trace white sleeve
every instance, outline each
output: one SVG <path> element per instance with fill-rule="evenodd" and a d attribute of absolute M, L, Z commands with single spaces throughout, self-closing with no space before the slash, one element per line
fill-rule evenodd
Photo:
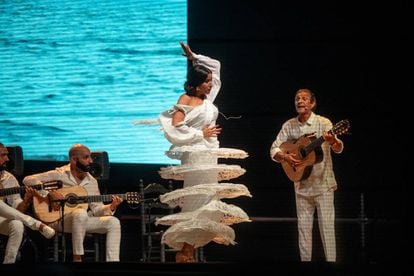
<path fill-rule="evenodd" d="M 274 158 L 275 154 L 281 151 L 280 146 L 283 142 L 286 142 L 289 136 L 288 135 L 288 129 L 286 126 L 286 122 L 282 127 L 272 144 L 270 148 L 270 156 L 273 161 L 278 162 L 280 162 L 275 159 Z"/>
<path fill-rule="evenodd" d="M 20 186 L 17 180 L 12 174 L 8 173 L 3 181 L 3 188 L 19 188 Z M 16 194 L 7 195 L 5 198 L 8 204 L 14 208 L 16 209 L 19 204 L 23 201 L 20 195 L 20 193 L 14 193 Z"/>
<path fill-rule="evenodd" d="M 203 140 L 204 138 L 203 131 L 198 129 L 187 126 L 184 122 L 180 123 L 176 126 L 172 126 L 172 117 L 174 113 L 178 110 L 180 110 L 186 113 L 186 110 L 182 109 L 178 104 L 174 108 L 164 112 L 160 116 L 160 122 L 164 132 L 164 134 L 168 141 L 174 145 L 181 146 L 195 143 Z"/>
<path fill-rule="evenodd" d="M 59 171 L 55 170 L 52 170 L 45 172 L 31 175 L 27 176 L 23 179 L 23 184 L 27 186 L 31 186 L 41 184 L 52 181 L 62 180 L 62 175 Z M 42 197 L 46 197 L 49 192 L 45 190 L 38 190 L 38 194 L 42 196 Z"/>

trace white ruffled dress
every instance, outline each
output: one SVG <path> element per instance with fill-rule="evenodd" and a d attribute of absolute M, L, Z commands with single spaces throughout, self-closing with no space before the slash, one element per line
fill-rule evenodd
<path fill-rule="evenodd" d="M 205 245 L 212 241 L 224 245 L 235 244 L 235 232 L 229 225 L 237 223 L 250 221 L 248 215 L 240 208 L 234 205 L 225 203 L 220 199 L 227 198 L 235 198 L 241 196 L 251 196 L 247 187 L 241 184 L 225 183 L 219 182 L 239 177 L 246 171 L 237 165 L 218 164 L 218 158 L 245 158 L 249 155 L 245 151 L 231 148 L 219 148 L 217 137 L 204 138 L 202 128 L 206 125 L 212 126 L 216 124 L 218 110 L 213 102 L 221 86 L 220 77 L 220 65 L 218 61 L 202 55 L 194 55 L 194 64 L 201 64 L 212 70 L 213 88 L 201 105 L 197 106 L 176 105 L 160 115 L 160 122 L 166 138 L 173 144 L 166 154 L 171 158 L 182 160 L 180 165 L 161 168 L 159 172 L 161 177 L 165 179 L 184 180 L 183 187 L 160 196 L 160 201 L 174 208 L 181 207 L 180 212 L 157 219 L 156 224 L 171 226 L 163 233 L 162 242 L 179 251 L 185 242 L 197 248 Z M 185 120 L 178 126 L 172 126 L 172 115 L 178 110 L 185 112 Z"/>

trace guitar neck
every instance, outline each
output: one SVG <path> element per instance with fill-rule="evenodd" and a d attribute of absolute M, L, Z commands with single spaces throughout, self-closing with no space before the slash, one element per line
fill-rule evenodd
<path fill-rule="evenodd" d="M 18 187 L 14 187 L 1 189 L 0 192 L 0 196 L 6 196 L 14 194 L 16 194 L 20 193 L 25 190 L 26 187 L 24 186 L 20 186 Z M 30 186 L 31 187 L 38 190 L 43 189 L 43 184 L 39 184 Z"/>
<path fill-rule="evenodd" d="M 317 147 L 320 147 L 325 140 L 324 140 L 323 136 L 320 136 L 320 137 L 314 140 L 308 145 L 303 149 L 301 150 L 304 152 L 301 152 L 303 156 L 307 156 L 310 152 L 314 151 Z M 332 129 L 327 132 L 332 135 L 336 135 L 336 134 Z"/>
<path fill-rule="evenodd" d="M 316 149 L 314 148 L 320 147 L 325 140 L 322 136 L 314 140 L 308 145 L 304 148 L 302 154 L 303 156 L 307 156 L 310 153 Z"/>
<path fill-rule="evenodd" d="M 300 147 L 297 147 L 296 150 L 298 150 L 302 158 L 305 158 L 314 151 L 317 158 L 314 162 L 318 161 L 318 162 L 322 161 L 323 157 L 323 153 L 320 147 L 325 140 L 323 136 L 319 136 L 321 137 L 314 139 L 312 134 L 312 139 L 310 139 L 310 135 L 305 134 L 298 138 L 298 140 L 294 143 L 299 142 Z M 333 126 L 331 130 L 327 132 L 332 135 L 337 135 L 346 133 L 350 127 L 350 122 L 346 119 L 340 121 Z M 297 182 L 299 178 L 290 177 L 290 179 Z M 285 170 L 289 170 L 291 166 L 287 166 Z M 305 143 L 303 138 L 307 138 Z M 303 144 L 307 144 L 306 146 L 302 147 Z M 290 148 L 289 144 L 286 148 Z M 316 151 L 321 152 L 316 154 Z M 282 164 L 283 166 L 283 161 Z"/>
<path fill-rule="evenodd" d="M 99 202 L 103 201 L 104 202 L 108 202 L 112 201 L 112 196 L 115 195 L 123 199 L 123 200 L 127 199 L 127 193 L 123 194 L 113 194 L 97 195 L 79 196 L 78 199 L 83 200 L 86 202 Z"/>

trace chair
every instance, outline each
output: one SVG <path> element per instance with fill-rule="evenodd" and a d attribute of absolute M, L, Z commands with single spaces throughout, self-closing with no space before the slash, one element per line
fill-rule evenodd
<path fill-rule="evenodd" d="M 105 234 L 86 233 L 84 241 L 84 262 L 105 262 Z M 52 262 L 60 262 L 71 261 L 72 254 L 71 253 L 71 233 L 57 233 L 53 239 L 53 253 Z"/>
<path fill-rule="evenodd" d="M 171 250 L 165 248 L 165 245 L 160 242 L 164 231 L 154 225 L 154 223 L 157 218 L 163 216 L 174 211 L 168 205 L 160 203 L 158 200 L 159 195 L 170 191 L 172 186 L 170 184 L 170 190 L 160 184 L 154 183 L 148 185 L 144 188 L 143 180 L 140 180 L 139 186 L 141 197 L 140 211 L 141 225 L 141 243 L 142 253 L 141 262 L 150 262 L 154 261 L 165 262 L 166 258 L 165 254 Z M 152 194 L 152 197 L 145 197 Z"/>
<path fill-rule="evenodd" d="M 154 223 L 158 217 L 161 217 L 170 214 L 174 212 L 174 208 L 169 207 L 167 204 L 160 203 L 158 200 L 159 195 L 172 191 L 172 185 L 171 180 L 168 186 L 168 189 L 160 184 L 154 183 L 148 185 L 144 188 L 143 180 L 140 180 L 139 188 L 142 202 L 140 206 L 141 228 L 141 239 L 142 255 L 141 262 L 149 262 L 153 261 L 166 262 L 166 253 L 176 253 L 176 250 L 167 248 L 165 246 L 161 241 L 164 231 L 156 227 Z M 205 258 L 203 249 L 202 247 L 195 250 L 195 259 L 199 262 L 204 262 Z M 146 195 L 151 195 L 153 196 L 146 198 Z"/>
<path fill-rule="evenodd" d="M 16 262 L 37 261 L 39 260 L 39 250 L 37 245 L 28 235 L 26 231 L 25 230 L 23 237 L 18 253 L 16 260 Z M 0 234 L 0 264 L 2 263 L 4 259 L 5 249 L 8 240 L 8 236 Z"/>

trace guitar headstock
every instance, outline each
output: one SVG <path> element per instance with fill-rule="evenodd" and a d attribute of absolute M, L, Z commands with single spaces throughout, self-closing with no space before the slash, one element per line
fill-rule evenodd
<path fill-rule="evenodd" d="M 341 135 L 347 133 L 350 127 L 350 123 L 348 119 L 345 119 L 340 121 L 334 125 L 331 131 L 332 134 L 337 135 Z"/>
<path fill-rule="evenodd" d="M 59 189 L 63 187 L 63 182 L 59 180 L 55 181 L 51 181 L 42 183 L 42 185 L 41 185 L 43 189 L 48 191 L 49 190 L 54 190 Z"/>
<path fill-rule="evenodd" d="M 142 199 L 141 195 L 137 192 L 129 192 L 125 194 L 127 195 L 126 196 L 125 201 L 126 199 L 127 203 L 132 204 L 137 204 L 141 203 Z"/>

